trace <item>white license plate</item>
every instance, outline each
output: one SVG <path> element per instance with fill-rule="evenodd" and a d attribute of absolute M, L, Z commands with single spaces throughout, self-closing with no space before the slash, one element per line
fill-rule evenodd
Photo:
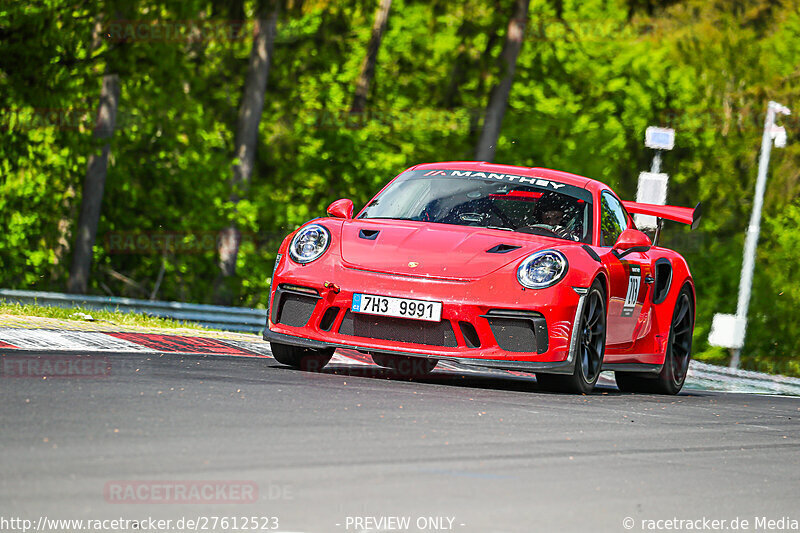
<path fill-rule="evenodd" d="M 438 322 L 441 318 L 442 303 L 438 302 L 373 295 L 369 294 L 355 293 L 352 302 L 351 311 L 361 313 L 376 315 L 397 317 Z"/>

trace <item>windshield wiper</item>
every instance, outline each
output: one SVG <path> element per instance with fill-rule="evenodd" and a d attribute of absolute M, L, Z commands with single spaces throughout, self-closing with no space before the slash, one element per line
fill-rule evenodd
<path fill-rule="evenodd" d="M 404 220 L 413 221 L 416 219 L 404 217 L 398 217 L 376 216 L 365 216 L 360 218 L 362 219 L 360 220 Z"/>
<path fill-rule="evenodd" d="M 362 220 L 395 220 L 408 221 L 425 222 L 414 218 L 400 217 L 367 216 L 359 218 Z M 449 222 L 429 222 L 432 223 L 437 223 L 453 225 L 472 227 L 479 227 L 489 229 L 493 229 L 513 232 L 517 231 L 512 228 L 500 226 L 469 226 L 465 224 L 461 224 Z"/>
<path fill-rule="evenodd" d="M 487 229 L 494 229 L 508 231 L 516 231 L 512 228 L 497 226 L 486 226 Z"/>

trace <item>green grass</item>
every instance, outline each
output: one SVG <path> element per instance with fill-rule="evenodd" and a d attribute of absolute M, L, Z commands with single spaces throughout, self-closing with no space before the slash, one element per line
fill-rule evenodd
<path fill-rule="evenodd" d="M 183 322 L 167 318 L 154 317 L 143 314 L 104 310 L 96 310 L 79 307 L 68 308 L 43 306 L 34 304 L 23 304 L 0 301 L 0 314 L 49 318 L 65 320 L 71 320 L 76 322 L 107 323 L 118 325 L 173 329 L 182 328 L 209 331 L 215 331 L 195 323 Z M 78 313 L 89 315 L 95 320 L 91 321 L 79 317 Z"/>

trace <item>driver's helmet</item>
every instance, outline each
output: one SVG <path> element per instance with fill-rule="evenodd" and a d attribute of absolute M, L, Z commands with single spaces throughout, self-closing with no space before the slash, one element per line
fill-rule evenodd
<path fill-rule="evenodd" d="M 559 211 L 565 219 L 573 207 L 565 196 L 554 192 L 547 192 L 542 195 L 540 199 L 536 202 L 535 213 L 540 220 L 545 213 L 553 211 Z"/>

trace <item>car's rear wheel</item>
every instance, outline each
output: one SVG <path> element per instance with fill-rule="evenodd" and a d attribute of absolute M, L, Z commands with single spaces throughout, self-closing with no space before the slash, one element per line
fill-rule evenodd
<path fill-rule="evenodd" d="M 436 367 L 438 360 L 425 358 L 404 356 L 391 354 L 377 353 L 373 353 L 371 356 L 376 365 L 392 369 L 398 374 L 405 377 L 415 377 L 427 375 Z"/>
<path fill-rule="evenodd" d="M 606 325 L 607 321 L 605 297 L 602 282 L 595 280 L 586 296 L 578 327 L 579 336 L 576 348 L 576 359 L 572 375 L 561 375 L 536 373 L 537 382 L 542 390 L 559 391 L 586 394 L 592 391 L 599 377 L 602 367 L 606 338 Z"/>
<path fill-rule="evenodd" d="M 664 364 L 658 376 L 651 376 L 633 373 L 616 372 L 615 376 L 618 388 L 622 391 L 675 395 L 682 389 L 688 370 L 691 354 L 692 338 L 694 326 L 694 315 L 690 288 L 686 284 L 681 290 L 677 298 L 670 328 L 668 343 Z"/>
<path fill-rule="evenodd" d="M 316 372 L 322 370 L 332 357 L 335 350 L 334 348 L 320 349 L 313 349 L 271 342 L 271 349 L 274 359 L 282 364 L 303 370 Z"/>

